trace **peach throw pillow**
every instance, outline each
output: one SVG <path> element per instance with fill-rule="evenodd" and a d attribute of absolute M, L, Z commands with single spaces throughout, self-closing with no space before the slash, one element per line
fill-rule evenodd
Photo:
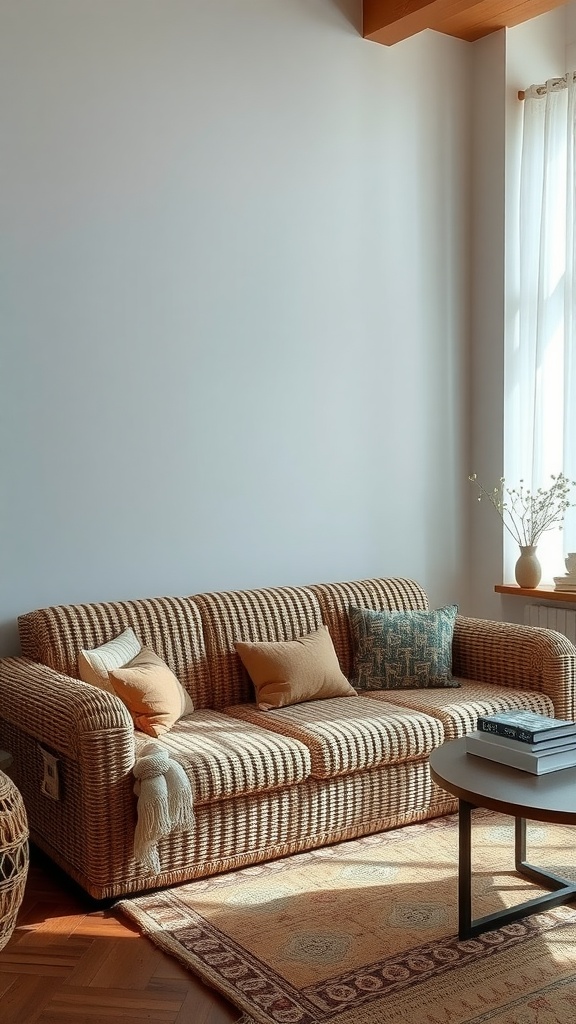
<path fill-rule="evenodd" d="M 130 662 L 122 667 L 113 669 L 109 674 L 109 680 L 117 695 L 127 707 L 137 728 L 151 736 L 157 737 L 170 730 L 180 718 L 193 712 L 193 703 L 189 695 L 165 662 L 149 649 L 144 647 Z"/>
<path fill-rule="evenodd" d="M 258 709 L 269 710 L 307 701 L 342 696 L 357 696 L 356 692 L 344 675 L 341 670 L 328 628 L 324 624 L 315 631 L 293 641 L 267 642 L 236 642 L 235 647 L 255 687 Z"/>

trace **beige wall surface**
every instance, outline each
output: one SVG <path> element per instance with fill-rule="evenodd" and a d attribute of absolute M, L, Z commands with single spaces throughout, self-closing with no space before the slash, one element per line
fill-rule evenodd
<path fill-rule="evenodd" d="M 3 340 L 0 406 L 3 421 L 0 604 L 1 650 L 17 650 L 16 614 L 46 604 L 397 574 L 418 578 L 436 603 L 457 599 L 462 589 L 464 544 L 461 480 L 467 468 L 466 375 L 468 348 L 470 149 L 468 44 L 429 32 L 390 49 L 364 40 L 358 32 L 360 4 L 351 0 L 289 4 L 284 0 L 189 0 L 0 0 L 3 271 Z"/>
<path fill-rule="evenodd" d="M 360 0 L 314 0 L 304 5 L 278 0 L 50 0 L 0 0 L 0 138 L 2 142 L 2 344 L 0 348 L 0 652 L 17 651 L 16 615 L 46 604 L 386 575 L 414 576 L 426 587 L 434 604 L 455 601 L 469 614 L 514 617 L 492 593 L 503 572 L 500 525 L 473 501 L 467 473 L 501 474 L 505 338 L 513 276 L 506 212 L 513 191 L 518 125 L 511 89 L 555 72 L 565 26 L 576 28 L 574 5 L 472 45 L 430 31 L 388 48 L 360 38 Z"/>

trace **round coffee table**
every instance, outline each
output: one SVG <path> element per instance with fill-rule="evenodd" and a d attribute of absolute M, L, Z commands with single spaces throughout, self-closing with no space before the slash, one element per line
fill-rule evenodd
<path fill-rule="evenodd" d="M 459 851 L 458 884 L 459 938 L 464 939 L 521 918 L 539 910 L 565 903 L 576 897 L 576 884 L 526 862 L 526 819 L 562 824 L 576 824 L 576 768 L 564 769 L 538 776 L 466 752 L 465 738 L 446 742 L 431 753 L 429 760 L 432 778 L 438 786 L 459 799 Z M 521 875 L 553 891 L 516 906 L 473 921 L 471 899 L 471 811 L 477 806 L 515 816 L 515 868 Z"/>

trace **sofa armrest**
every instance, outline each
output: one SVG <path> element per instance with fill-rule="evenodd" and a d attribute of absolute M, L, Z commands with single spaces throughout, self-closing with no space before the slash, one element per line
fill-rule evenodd
<path fill-rule="evenodd" d="M 125 770 L 134 764 L 134 727 L 127 708 L 115 695 L 59 673 L 48 667 L 25 658 L 5 658 L 0 661 L 0 717 L 59 752 L 81 760 L 86 740 L 90 734 L 115 731 L 118 739 L 118 754 Z"/>
<path fill-rule="evenodd" d="M 106 898 L 109 882 L 131 860 L 136 811 L 132 770 L 135 758 L 135 738 L 133 722 L 126 708 L 115 695 L 56 672 L 50 668 L 25 658 L 8 658 L 0 660 L 0 740 L 13 756 L 12 775 L 24 798 L 32 840 L 97 898 Z M 59 794 L 57 800 L 42 792 L 44 766 L 42 746 L 58 758 Z"/>
<path fill-rule="evenodd" d="M 553 702 L 556 716 L 569 719 L 576 718 L 575 688 L 576 684 L 576 648 L 564 635 L 552 630 L 503 622 L 456 616 L 453 645 L 453 674 L 458 677 L 543 693 L 549 696 Z"/>

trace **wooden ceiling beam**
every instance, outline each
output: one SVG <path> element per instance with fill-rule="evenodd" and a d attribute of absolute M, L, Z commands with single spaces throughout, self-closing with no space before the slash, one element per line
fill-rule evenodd
<path fill-rule="evenodd" d="M 434 28 L 436 23 L 460 14 L 477 5 L 478 0 L 363 0 L 363 34 L 365 38 L 389 45 L 429 28 Z"/>
<path fill-rule="evenodd" d="M 565 0 L 532 0 L 528 6 L 525 0 L 483 0 L 473 12 L 460 14 L 438 23 L 435 27 L 438 31 L 472 42 L 504 27 L 510 28 L 565 4 Z"/>
<path fill-rule="evenodd" d="M 387 45 L 391 45 L 426 29 L 432 29 L 469 41 L 473 41 L 501 28 L 514 26 L 565 4 L 567 0 L 363 0 L 363 34 L 365 38 Z"/>

